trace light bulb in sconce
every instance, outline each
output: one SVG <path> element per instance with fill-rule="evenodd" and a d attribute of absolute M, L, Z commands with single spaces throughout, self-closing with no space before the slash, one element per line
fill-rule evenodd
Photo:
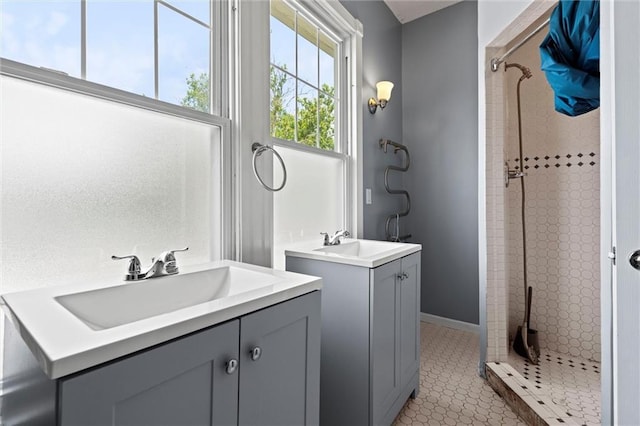
<path fill-rule="evenodd" d="M 377 100 L 373 97 L 369 99 L 368 104 L 369 110 L 371 114 L 375 114 L 375 113 L 379 105 L 380 109 L 384 109 L 390 99 L 392 90 L 394 86 L 393 82 L 387 81 L 381 81 L 376 84 L 377 92 Z"/>

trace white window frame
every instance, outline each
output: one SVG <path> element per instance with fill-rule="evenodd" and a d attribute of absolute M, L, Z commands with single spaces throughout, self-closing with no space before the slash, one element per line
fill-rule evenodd
<path fill-rule="evenodd" d="M 272 144 L 308 153 L 342 160 L 344 176 L 343 206 L 344 204 L 343 219 L 345 229 L 349 229 L 353 235 L 362 238 L 363 231 L 362 186 L 362 109 L 359 101 L 362 97 L 362 42 L 363 28 L 361 23 L 356 19 L 336 0 L 283 0 L 307 19 L 329 34 L 339 39 L 336 59 L 338 63 L 338 72 L 336 73 L 335 92 L 339 101 L 336 116 L 335 149 L 331 151 L 309 146 L 302 143 L 271 137 Z"/>
<path fill-rule="evenodd" d="M 221 209 L 218 223 L 214 224 L 210 237 L 211 245 L 211 254 L 213 258 L 232 259 L 236 256 L 237 237 L 235 232 L 236 226 L 233 183 L 232 123 L 230 117 L 230 94 L 228 89 L 230 54 L 229 12 L 230 6 L 226 0 L 211 0 L 212 25 L 210 49 L 210 89 L 214 95 L 219 94 L 214 101 L 210 95 L 211 114 L 129 92 L 123 90 L 67 75 L 63 72 L 34 66 L 0 57 L 0 75 L 11 77 L 106 100 L 151 111 L 215 126 L 220 129 L 220 149 L 215 152 L 220 155 L 219 169 L 212 164 L 212 173 L 219 179 Z M 157 31 L 154 41 L 157 45 Z M 157 11 L 158 0 L 154 3 Z M 83 0 L 82 7 L 86 4 Z"/>

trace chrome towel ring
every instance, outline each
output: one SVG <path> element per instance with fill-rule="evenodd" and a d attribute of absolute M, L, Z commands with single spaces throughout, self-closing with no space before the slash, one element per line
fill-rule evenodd
<path fill-rule="evenodd" d="M 269 191 L 274 192 L 279 191 L 283 189 L 286 183 L 287 179 L 287 172 L 286 167 L 282 158 L 278 153 L 273 147 L 267 145 L 263 145 L 257 142 L 254 142 L 251 147 L 253 154 L 252 160 L 253 172 L 256 178 L 263 187 Z M 278 188 L 273 188 L 267 185 L 259 175 L 257 168 L 257 164 L 256 160 L 261 154 L 268 150 L 272 151 L 274 156 L 277 158 L 281 165 L 283 172 L 283 179 L 281 184 Z"/>

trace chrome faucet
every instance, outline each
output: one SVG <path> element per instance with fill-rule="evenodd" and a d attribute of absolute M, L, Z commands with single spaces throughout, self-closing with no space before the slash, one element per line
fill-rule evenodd
<path fill-rule="evenodd" d="M 341 242 L 340 238 L 345 236 L 345 238 L 350 236 L 350 233 L 346 230 L 338 230 L 333 236 L 329 236 L 327 233 L 323 232 L 319 233 L 324 236 L 323 245 L 327 246 L 334 245 L 339 245 Z"/>
<path fill-rule="evenodd" d="M 152 265 L 144 272 L 141 271 L 141 264 L 139 259 L 136 255 L 118 256 L 111 256 L 112 260 L 131 259 L 129 265 L 127 273 L 124 277 L 124 281 L 137 281 L 157 277 L 169 275 L 178 274 L 179 271 L 174 254 L 175 252 L 184 251 L 188 251 L 188 246 L 183 249 L 180 249 L 162 252 L 157 258 L 152 258 Z"/>

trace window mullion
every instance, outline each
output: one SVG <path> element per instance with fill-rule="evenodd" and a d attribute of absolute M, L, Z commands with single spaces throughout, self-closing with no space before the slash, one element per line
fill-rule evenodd
<path fill-rule="evenodd" d="M 350 89 L 352 86 L 350 71 L 351 68 L 349 55 L 347 53 L 348 49 L 346 49 L 344 40 L 337 48 L 339 61 L 343 64 L 336 72 L 337 76 L 335 77 L 341 81 L 341 85 L 336 87 L 334 91 L 334 103 L 335 107 L 334 114 L 336 120 L 334 123 L 335 128 L 334 133 L 334 137 L 340 140 L 335 147 L 345 154 L 353 155 L 353 143 L 349 143 L 350 134 L 349 128 L 354 125 L 350 116 L 351 112 L 350 106 L 352 101 Z M 336 130 L 339 131 L 339 137 L 337 134 Z M 340 104 L 337 99 L 341 100 Z"/>
<path fill-rule="evenodd" d="M 160 3 L 165 7 L 179 14 L 193 22 L 205 28 L 210 29 L 211 25 L 207 24 L 199 19 L 194 17 L 189 14 L 165 1 L 161 0 L 155 0 L 155 3 Z M 211 11 L 211 2 L 209 2 L 210 10 Z M 210 16 L 210 22 L 214 22 Z"/>
<path fill-rule="evenodd" d="M 222 52 L 219 33 L 214 32 L 212 28 L 215 23 L 218 27 L 222 27 L 221 19 L 216 21 L 216 17 L 221 17 L 222 5 L 217 3 L 217 13 L 214 13 L 214 3 L 209 1 L 209 21 L 212 25 L 208 27 L 209 31 L 209 61 L 208 65 L 209 79 L 209 100 L 208 104 L 209 108 L 209 112 L 219 115 L 225 115 L 222 108 L 224 95 L 222 97 L 220 77 L 221 73 L 220 61 L 212 61 L 216 52 L 215 49 L 220 49 L 219 57 L 222 57 Z M 214 93 L 216 94 L 218 101 L 214 107 Z"/>
<path fill-rule="evenodd" d="M 342 99 L 342 103 L 340 105 L 337 101 L 334 101 L 337 106 L 341 108 L 335 116 L 340 120 L 340 127 L 337 123 L 336 128 L 340 129 L 340 135 L 341 143 L 340 150 L 348 155 L 353 156 L 355 149 L 355 141 L 348 142 L 352 134 L 347 129 L 354 125 L 354 119 L 350 107 L 345 107 L 344 105 L 350 106 L 353 101 L 351 98 L 351 91 L 346 89 L 341 92 L 334 92 L 334 96 Z M 351 88 L 354 83 L 351 78 L 351 74 L 349 70 L 351 69 L 350 59 L 350 55 L 344 55 L 344 70 L 341 70 L 341 77 L 345 83 L 341 88 Z M 340 47 L 340 58 L 344 53 L 344 42 Z"/>
<path fill-rule="evenodd" d="M 86 40 L 86 19 L 87 15 L 86 10 L 87 5 L 86 4 L 86 0 L 81 0 L 81 50 L 81 79 L 86 80 L 86 66 L 87 56 L 86 49 L 87 51 Z"/>
<path fill-rule="evenodd" d="M 316 45 L 317 67 L 317 81 L 316 85 L 318 89 L 316 100 L 316 107 L 317 111 L 316 118 L 316 147 L 321 148 L 320 141 L 320 45 L 319 30 L 320 29 L 316 28 Z"/>
<path fill-rule="evenodd" d="M 296 10 L 294 23 L 295 31 L 295 77 L 295 85 L 294 102 L 295 106 L 294 127 L 294 139 L 297 143 L 299 141 L 298 134 L 298 84 L 299 86 L 298 79 L 299 72 L 298 69 L 298 13 Z"/>
<path fill-rule="evenodd" d="M 158 38 L 158 14 L 159 16 L 158 7 L 158 1 L 156 0 L 154 2 L 154 95 L 155 99 L 159 99 L 159 61 Z"/>

